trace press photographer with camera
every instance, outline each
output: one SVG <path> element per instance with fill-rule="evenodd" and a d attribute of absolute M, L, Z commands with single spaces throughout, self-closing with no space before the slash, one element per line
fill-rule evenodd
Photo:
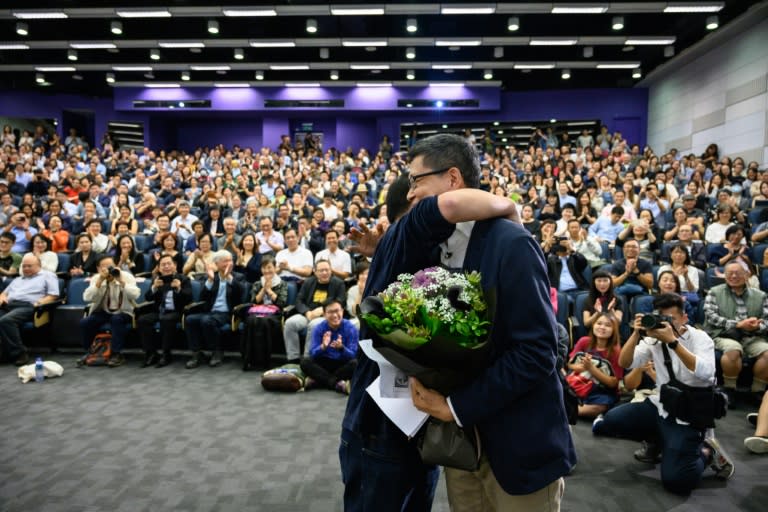
<path fill-rule="evenodd" d="M 733 475 L 734 467 L 716 439 L 711 435 L 714 418 L 720 417 L 724 412 L 725 402 L 719 403 L 721 410 L 715 410 L 714 404 L 720 396 L 712 390 L 715 380 L 714 344 L 708 333 L 688 325 L 682 298 L 676 294 L 660 294 L 654 301 L 655 314 L 637 314 L 633 323 L 633 332 L 622 348 L 618 363 L 625 368 L 640 368 L 652 361 L 656 371 L 656 388 L 658 392 L 642 402 L 624 404 L 597 418 L 593 424 L 593 434 L 642 440 L 644 446 L 634 454 L 641 462 L 655 463 L 661 458 L 661 479 L 665 489 L 678 494 L 687 494 L 697 487 L 707 464 L 713 469 L 719 478 L 726 479 Z"/>
<path fill-rule="evenodd" d="M 140 315 L 137 324 L 145 357 L 142 367 L 155 366 L 159 368 L 166 366 L 171 363 L 171 351 L 177 324 L 180 320 L 184 307 L 192 301 L 192 288 L 190 279 L 182 274 L 178 273 L 174 256 L 166 253 L 160 256 L 155 270 L 152 277 L 152 285 L 145 295 L 146 300 L 153 302 L 151 312 Z M 155 339 L 155 325 L 158 321 L 161 340 L 162 355 L 158 354 Z"/>
<path fill-rule="evenodd" d="M 89 286 L 85 291 L 83 295 L 84 300 L 90 303 L 88 315 L 80 320 L 80 325 L 82 336 L 82 345 L 87 354 L 93 340 L 105 324 L 109 324 L 111 331 L 111 355 L 107 366 L 116 367 L 121 365 L 125 362 L 122 353 L 126 336 L 131 326 L 134 313 L 135 302 L 140 293 L 133 275 L 117 268 L 113 257 L 108 255 L 101 255 L 97 262 L 97 273 L 91 278 Z M 85 356 L 79 361 L 84 362 Z"/>

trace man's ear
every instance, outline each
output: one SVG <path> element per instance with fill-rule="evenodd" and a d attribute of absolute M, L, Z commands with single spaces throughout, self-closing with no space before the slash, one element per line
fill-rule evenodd
<path fill-rule="evenodd" d="M 452 167 L 446 172 L 449 176 L 450 180 L 450 185 L 451 189 L 456 189 L 465 188 L 466 186 L 460 171 L 458 167 Z"/>

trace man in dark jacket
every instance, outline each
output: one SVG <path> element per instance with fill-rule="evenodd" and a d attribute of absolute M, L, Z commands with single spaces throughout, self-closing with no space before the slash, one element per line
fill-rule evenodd
<path fill-rule="evenodd" d="M 284 329 L 284 336 L 286 351 L 286 355 L 288 362 L 298 363 L 301 355 L 299 333 L 306 328 L 307 333 L 311 333 L 315 326 L 323 320 L 323 303 L 330 299 L 346 304 L 346 289 L 343 281 L 332 275 L 330 261 L 322 259 L 315 263 L 314 275 L 306 280 L 299 291 L 295 305 L 296 313 L 285 322 Z"/>
<path fill-rule="evenodd" d="M 233 266 L 232 255 L 226 250 L 216 251 L 213 257 L 214 264 L 208 268 L 207 279 L 204 284 L 201 295 L 201 300 L 205 303 L 201 312 L 192 314 L 187 317 L 185 323 L 185 330 L 190 350 L 194 353 L 192 358 L 186 362 L 186 369 L 194 369 L 207 359 L 202 350 L 203 340 L 207 340 L 212 350 L 212 355 L 209 361 L 209 366 L 213 367 L 220 366 L 222 362 L 221 339 L 223 328 L 229 325 L 233 309 L 243 301 L 243 296 L 247 286 L 242 276 L 232 272 Z"/>
<path fill-rule="evenodd" d="M 184 307 L 192 301 L 192 288 L 189 278 L 181 274 L 176 273 L 176 265 L 173 258 L 170 254 L 165 254 L 160 257 L 157 266 L 159 273 L 155 276 L 151 287 L 145 294 L 146 300 L 154 302 L 152 311 L 140 316 L 138 320 L 138 329 L 145 354 L 145 358 L 142 367 L 154 365 L 159 368 L 169 365 L 171 358 L 171 349 L 177 324 L 180 320 Z M 159 320 L 160 326 L 160 334 L 162 342 L 162 357 L 157 352 L 154 337 L 155 325 Z"/>
<path fill-rule="evenodd" d="M 562 237 L 552 246 L 549 256 L 547 258 L 547 271 L 551 286 L 564 293 L 575 293 L 580 291 L 589 289 L 589 284 L 584 276 L 584 272 L 587 266 L 587 260 L 582 254 L 574 251 L 570 239 Z"/>

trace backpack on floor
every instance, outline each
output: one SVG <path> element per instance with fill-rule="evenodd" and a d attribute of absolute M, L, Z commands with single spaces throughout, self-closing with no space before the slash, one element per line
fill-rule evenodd
<path fill-rule="evenodd" d="M 84 360 L 84 364 L 87 366 L 105 366 L 111 356 L 111 333 L 100 333 L 94 339 L 88 353 Z"/>

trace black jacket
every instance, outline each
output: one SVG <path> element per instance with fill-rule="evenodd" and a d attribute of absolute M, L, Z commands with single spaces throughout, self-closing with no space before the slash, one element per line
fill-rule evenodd
<path fill-rule="evenodd" d="M 233 280 L 228 284 L 226 297 L 228 306 L 230 313 L 238 305 L 243 303 L 245 290 L 249 288 L 242 275 L 242 274 L 232 272 Z M 205 302 L 204 310 L 210 312 L 214 306 L 220 283 L 220 277 L 217 272 L 214 278 L 214 282 L 210 290 L 208 290 L 204 281 L 200 299 Z"/>
<path fill-rule="evenodd" d="M 323 304 L 313 302 L 313 297 L 318 284 L 316 276 L 311 276 L 303 283 L 298 293 L 295 307 L 297 312 L 303 315 L 308 311 L 313 309 Z M 328 286 L 326 299 L 337 299 L 345 308 L 346 304 L 346 290 L 344 282 L 335 276 L 331 276 Z"/>
<path fill-rule="evenodd" d="M 154 292 L 151 286 L 145 295 L 145 300 L 154 302 L 154 310 L 159 311 L 164 302 L 168 290 L 173 290 L 174 311 L 179 313 L 183 312 L 184 307 L 192 301 L 192 288 L 190 279 L 184 275 L 176 273 L 171 278 L 181 280 L 181 287 L 178 292 L 170 286 L 170 282 Z"/>
<path fill-rule="evenodd" d="M 579 289 L 584 290 L 588 290 L 589 286 L 584 276 L 584 271 L 587 266 L 587 260 L 581 253 L 573 252 L 567 258 L 567 263 L 568 269 L 572 277 Z M 551 286 L 560 291 L 560 277 L 562 269 L 562 260 L 555 254 L 550 254 L 547 259 L 547 270 Z"/>

